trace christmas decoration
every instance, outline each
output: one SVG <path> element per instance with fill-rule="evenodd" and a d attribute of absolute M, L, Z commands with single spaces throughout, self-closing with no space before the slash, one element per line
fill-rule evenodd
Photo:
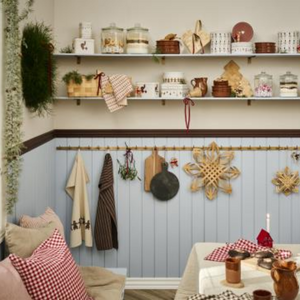
<path fill-rule="evenodd" d="M 19 27 L 21 22 L 26 19 L 33 5 L 34 1 L 32 0 L 27 0 L 25 8 L 19 15 L 19 0 L 2 0 L 6 26 L 4 31 L 5 35 L 5 69 L 6 73 L 5 86 L 5 106 L 4 139 L 4 168 L 6 187 L 6 209 L 8 213 L 13 213 L 13 208 L 18 198 L 19 178 L 21 170 L 21 159 L 20 155 L 22 146 L 22 137 L 21 128 L 23 119 L 22 116 L 22 93 L 21 70 L 21 57 L 20 53 L 21 47 L 21 41 Z"/>
<path fill-rule="evenodd" d="M 232 190 L 232 185 L 227 182 L 231 179 L 237 178 L 240 174 L 240 171 L 235 167 L 231 167 L 230 164 L 234 157 L 234 151 L 223 152 L 221 153 L 217 144 L 214 142 L 211 143 L 206 151 L 202 150 L 199 148 L 194 148 L 193 155 L 195 163 L 190 163 L 186 164 L 183 168 L 185 172 L 189 175 L 193 176 L 193 181 L 191 185 L 191 191 L 195 192 L 204 187 L 206 197 L 210 200 L 215 199 L 217 195 L 219 190 L 223 191 L 224 193 L 231 194 Z"/>
<path fill-rule="evenodd" d="M 50 106 L 53 102 L 56 88 L 55 84 L 56 72 L 56 63 L 53 55 L 54 47 L 52 43 L 52 33 L 51 28 L 41 23 L 37 23 L 35 24 L 31 23 L 26 25 L 23 31 L 22 48 L 21 46 L 22 54 L 21 64 L 22 68 L 22 79 L 23 95 L 26 107 L 30 109 L 33 112 L 37 112 L 40 116 L 45 112 L 50 112 Z"/>
<path fill-rule="evenodd" d="M 279 193 L 284 193 L 286 197 L 287 196 L 288 196 L 292 193 L 298 193 L 299 191 L 298 187 L 300 184 L 299 174 L 298 171 L 292 172 L 290 170 L 287 166 L 283 171 L 279 171 L 276 173 L 276 177 L 272 180 L 272 182 L 276 187 L 276 192 Z"/>
<path fill-rule="evenodd" d="M 226 80 L 228 80 L 229 84 L 230 85 L 232 90 L 232 94 L 237 97 L 251 97 L 253 96 L 253 92 L 250 84 L 248 81 L 239 71 L 240 68 L 238 64 L 231 60 L 224 68 L 225 72 L 222 74 L 222 78 Z"/>

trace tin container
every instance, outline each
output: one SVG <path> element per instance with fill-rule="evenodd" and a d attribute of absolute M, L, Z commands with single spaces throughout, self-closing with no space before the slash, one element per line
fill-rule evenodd
<path fill-rule="evenodd" d="M 135 97 L 146 98 L 159 98 L 159 83 L 157 82 L 138 82 L 136 83 L 135 92 Z"/>
<path fill-rule="evenodd" d="M 81 22 L 79 26 L 79 34 L 80 38 L 87 39 L 92 39 L 92 23 L 90 22 Z"/>
<path fill-rule="evenodd" d="M 287 31 L 283 32 L 279 32 L 278 35 L 278 49 L 279 53 L 287 53 L 292 54 L 297 53 L 297 48 L 299 45 L 299 32 L 297 31 Z"/>
<path fill-rule="evenodd" d="M 231 33 L 229 32 L 212 32 L 211 35 L 211 53 L 214 54 L 230 54 L 231 52 Z"/>

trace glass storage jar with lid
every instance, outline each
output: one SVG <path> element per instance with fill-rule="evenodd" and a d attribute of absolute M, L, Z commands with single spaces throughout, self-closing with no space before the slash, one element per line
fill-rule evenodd
<path fill-rule="evenodd" d="M 119 54 L 124 53 L 124 47 L 125 49 L 124 42 L 124 29 L 122 28 L 118 28 L 115 23 L 110 23 L 110 27 L 102 28 L 102 53 L 111 54 Z"/>
<path fill-rule="evenodd" d="M 140 24 L 138 23 L 132 28 L 127 29 L 127 53 L 132 54 L 147 54 L 149 51 L 149 30 L 146 28 L 142 28 Z"/>
<path fill-rule="evenodd" d="M 255 97 L 272 97 L 273 93 L 273 77 L 265 72 L 261 72 L 261 73 L 255 76 L 254 84 L 255 86 L 255 91 L 254 93 Z"/>
<path fill-rule="evenodd" d="M 293 74 L 292 73 L 288 71 L 286 74 L 280 76 L 280 96 L 283 97 L 297 97 L 298 95 L 298 76 Z"/>

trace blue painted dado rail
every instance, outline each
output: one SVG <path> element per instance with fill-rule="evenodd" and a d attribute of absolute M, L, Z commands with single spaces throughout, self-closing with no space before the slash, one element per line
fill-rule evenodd
<path fill-rule="evenodd" d="M 254 240 L 262 227 L 265 227 L 267 212 L 271 217 L 271 233 L 276 243 L 300 243 L 300 194 L 293 194 L 287 197 L 282 194 L 276 194 L 274 186 L 271 182 L 276 172 L 288 166 L 293 170 L 299 170 L 300 165 L 291 158 L 292 151 L 236 151 L 232 165 L 237 167 L 242 173 L 239 177 L 231 181 L 233 191 L 230 196 L 220 192 L 215 200 L 207 200 L 202 191 L 192 193 L 189 188 L 192 180 L 182 169 L 182 165 L 193 161 L 191 151 L 161 151 L 160 155 L 165 156 L 168 161 L 174 156 L 179 160 L 179 167 L 172 169 L 180 181 L 180 190 L 176 197 L 166 202 L 157 201 L 151 194 L 144 192 L 144 183 L 137 180 L 130 182 L 123 181 L 117 173 L 118 169 L 117 159 L 123 160 L 124 151 L 111 151 L 114 165 L 115 192 L 119 237 L 119 250 L 97 251 L 95 246 L 91 249 L 83 246 L 72 250 L 75 260 L 82 265 L 92 265 L 110 267 L 128 267 L 130 277 L 181 277 L 192 245 L 197 242 L 232 242 L 241 237 Z M 43 212 L 47 206 L 53 207 L 65 225 L 67 241 L 69 238 L 72 201 L 65 192 L 66 183 L 74 162 L 76 151 L 56 151 L 57 146 L 99 146 L 108 147 L 129 145 L 136 146 L 199 146 L 207 146 L 213 141 L 222 146 L 300 146 L 300 138 L 254 138 L 250 137 L 244 138 L 150 138 L 116 138 L 112 137 L 102 138 L 87 138 L 56 138 L 23 155 L 24 163 L 21 181 L 20 198 L 11 220 L 15 221 L 23 214 L 37 215 Z M 98 184 L 106 151 L 81 151 L 90 180 L 88 188 L 92 222 L 94 226 L 98 195 Z M 134 151 L 136 166 L 141 178 L 144 176 L 144 159 L 150 155 L 152 151 Z"/>

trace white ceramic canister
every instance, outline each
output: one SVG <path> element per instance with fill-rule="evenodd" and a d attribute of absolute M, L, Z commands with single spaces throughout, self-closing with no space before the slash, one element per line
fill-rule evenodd
<path fill-rule="evenodd" d="M 229 32 L 212 32 L 211 35 L 211 53 L 214 54 L 230 54 L 231 52 L 231 33 Z"/>
<path fill-rule="evenodd" d="M 163 75 L 163 83 L 170 83 L 181 84 L 185 83 L 184 77 L 184 73 L 182 72 L 165 72 Z"/>
<path fill-rule="evenodd" d="M 90 22 L 81 22 L 79 26 L 79 34 L 80 38 L 85 39 L 92 39 L 92 23 Z"/>
<path fill-rule="evenodd" d="M 252 54 L 253 52 L 253 47 L 251 42 L 234 42 L 236 43 L 232 43 L 231 48 L 232 46 L 232 51 L 231 49 L 232 54 Z"/>
<path fill-rule="evenodd" d="M 135 88 L 135 97 L 146 98 L 150 98 L 148 99 L 155 98 L 159 98 L 159 83 L 157 82 L 137 82 Z"/>
<path fill-rule="evenodd" d="M 163 83 L 161 86 L 161 96 L 164 98 L 169 99 L 184 98 L 188 95 L 189 91 L 188 85 L 186 84 L 177 84 Z"/>
<path fill-rule="evenodd" d="M 279 53 L 287 53 L 292 54 L 297 53 L 297 48 L 299 44 L 299 32 L 297 31 L 285 31 L 283 32 L 278 32 L 278 49 Z"/>

